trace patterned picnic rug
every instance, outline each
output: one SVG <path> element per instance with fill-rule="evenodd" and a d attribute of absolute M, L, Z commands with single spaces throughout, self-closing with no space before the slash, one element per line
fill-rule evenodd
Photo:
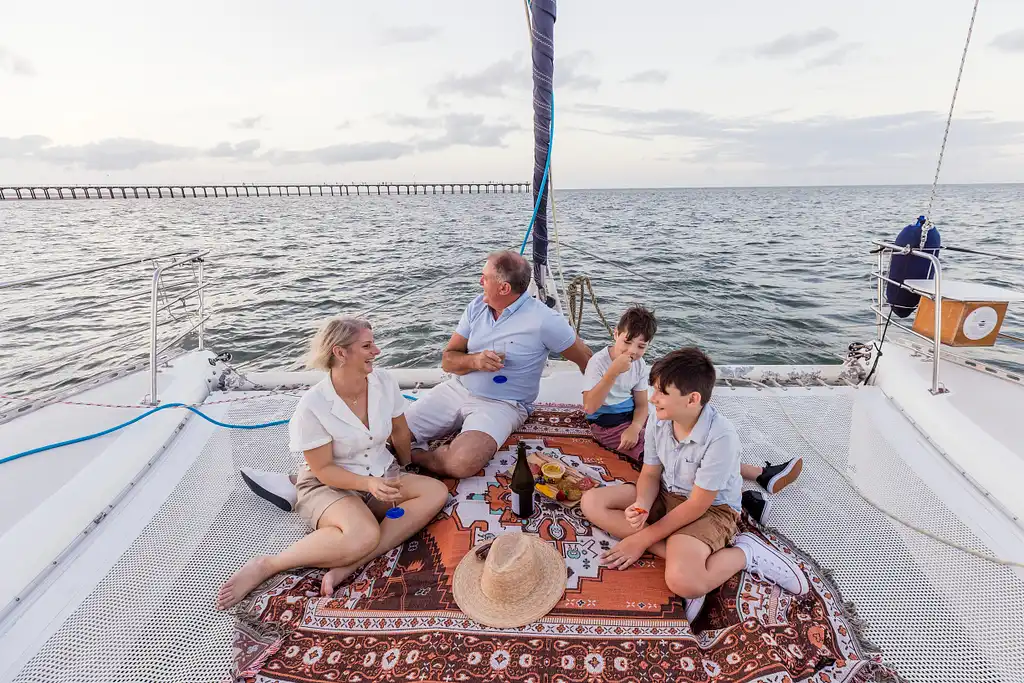
<path fill-rule="evenodd" d="M 692 627 L 685 619 L 682 600 L 667 591 L 662 560 L 647 556 L 627 571 L 600 568 L 597 557 L 616 541 L 585 521 L 580 511 L 539 497 L 535 515 L 524 523 L 511 515 L 508 485 L 518 439 L 559 458 L 603 482 L 635 481 L 637 473 L 630 463 L 597 445 L 577 407 L 548 404 L 539 407 L 521 431 L 512 437 L 478 477 L 448 482 L 452 497 L 434 522 L 406 544 L 366 566 L 332 598 L 318 597 L 322 570 L 301 570 L 271 578 L 238 606 L 233 646 L 234 679 L 262 683 L 340 681 L 561 681 L 686 681 L 856 683 L 899 678 L 862 648 L 840 595 L 816 567 L 779 535 L 757 531 L 744 519 L 743 529 L 760 533 L 778 548 L 801 559 L 813 591 L 801 599 L 741 572 L 708 597 L 704 611 Z M 494 629 L 474 623 L 457 608 L 451 589 L 452 574 L 462 557 L 476 544 L 516 528 L 542 536 L 563 552 L 570 573 L 563 601 L 543 620 L 519 629 Z"/>

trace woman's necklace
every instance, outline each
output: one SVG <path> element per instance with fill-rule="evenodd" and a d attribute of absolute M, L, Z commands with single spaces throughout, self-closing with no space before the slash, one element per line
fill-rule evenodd
<path fill-rule="evenodd" d="M 355 408 L 359 403 L 368 393 L 364 391 L 365 392 L 360 392 L 357 396 L 353 397 L 344 396 L 337 392 L 342 398 L 351 408 Z"/>

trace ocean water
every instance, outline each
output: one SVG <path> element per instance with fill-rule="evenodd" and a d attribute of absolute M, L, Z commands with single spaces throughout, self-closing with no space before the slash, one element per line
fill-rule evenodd
<path fill-rule="evenodd" d="M 207 345 L 249 368 L 281 368 L 295 363 L 319 321 L 336 313 L 369 311 L 386 365 L 435 365 L 465 305 L 479 290 L 479 258 L 495 248 L 519 247 L 532 208 L 529 194 L 0 202 L 0 282 L 168 251 L 202 248 L 212 250 L 206 266 L 208 306 L 215 314 L 207 327 Z M 565 281 L 580 274 L 590 277 L 601 308 L 612 323 L 627 304 L 640 301 L 656 310 L 660 329 L 652 355 L 685 344 L 700 344 L 719 363 L 836 363 L 851 341 L 870 339 L 875 332 L 872 239 L 891 239 L 927 205 L 927 186 L 564 191 L 555 193 L 561 260 Z M 146 353 L 150 302 L 147 294 L 103 306 L 104 301 L 148 289 L 152 272 L 136 266 L 106 274 L 0 291 L 0 378 L 0 393 L 30 392 Z M 1024 185 L 941 186 L 933 214 L 947 244 L 1024 256 Z M 945 253 L 946 276 L 979 280 L 1024 291 L 1024 263 Z M 587 301 L 582 333 L 596 350 L 609 337 Z M 971 354 L 1006 367 L 1021 368 L 1005 347 Z M 1024 305 L 1013 306 L 1004 330 L 1024 337 Z M 84 303 L 96 306 L 80 313 L 63 313 Z"/>

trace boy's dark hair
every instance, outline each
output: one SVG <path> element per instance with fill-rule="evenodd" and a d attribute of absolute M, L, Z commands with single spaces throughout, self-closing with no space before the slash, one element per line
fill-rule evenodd
<path fill-rule="evenodd" d="M 621 316 L 616 328 L 618 332 L 626 334 L 627 342 L 637 337 L 643 337 L 646 342 L 651 342 L 657 330 L 657 322 L 653 312 L 641 305 L 633 304 Z"/>
<path fill-rule="evenodd" d="M 700 393 L 702 406 L 707 404 L 711 398 L 716 379 L 716 371 L 710 358 L 702 351 L 694 346 L 673 351 L 656 361 L 651 368 L 649 379 L 650 384 L 664 392 L 670 387 L 674 387 L 683 395 L 695 392 Z"/>

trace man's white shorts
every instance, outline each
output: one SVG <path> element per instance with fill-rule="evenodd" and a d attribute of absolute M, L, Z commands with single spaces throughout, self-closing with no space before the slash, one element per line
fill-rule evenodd
<path fill-rule="evenodd" d="M 456 431 L 481 431 L 493 438 L 498 448 L 502 446 L 509 435 L 523 424 L 528 416 L 526 409 L 516 402 L 478 397 L 473 395 L 457 379 L 453 378 L 433 388 L 406 408 L 405 415 L 417 446 L 424 449 L 427 442 L 446 436 Z"/>

